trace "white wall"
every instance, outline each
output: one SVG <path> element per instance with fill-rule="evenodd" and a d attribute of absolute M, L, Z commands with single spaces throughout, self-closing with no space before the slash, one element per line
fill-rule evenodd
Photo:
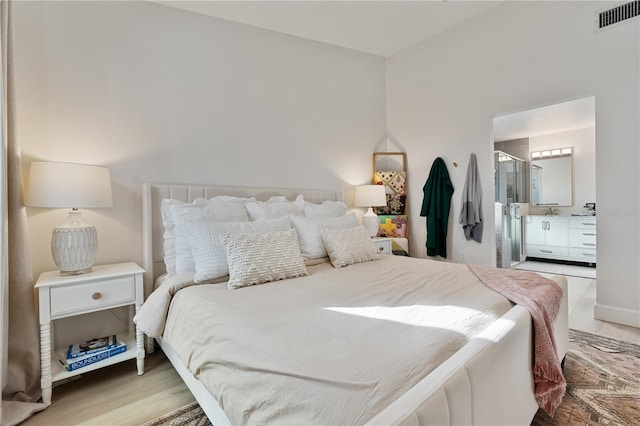
<path fill-rule="evenodd" d="M 591 95 L 596 97 L 596 187 L 598 207 L 598 277 L 596 314 L 598 318 L 640 326 L 640 217 L 639 130 L 640 21 L 635 20 L 595 34 L 593 28 L 594 12 L 611 2 L 508 2 L 475 19 L 392 57 L 387 60 L 387 121 L 389 130 L 408 151 L 412 230 L 412 255 L 425 255 L 426 230 L 423 219 L 418 218 L 423 186 L 434 159 L 439 156 L 446 161 L 455 189 L 449 228 L 449 258 L 458 262 L 464 256 L 468 262 L 495 264 L 493 161 L 493 140 L 491 126 L 493 116 Z M 482 244 L 466 241 L 457 222 L 468 159 L 470 152 L 477 153 L 484 198 L 485 235 Z"/>
<path fill-rule="evenodd" d="M 493 169 L 491 123 L 493 116 L 591 95 L 596 96 L 596 127 L 598 227 L 598 317 L 640 325 L 640 205 L 639 52 L 640 24 L 638 20 L 593 34 L 593 12 L 609 2 L 509 2 L 438 37 L 392 57 L 385 62 L 381 58 L 143 2 L 15 2 L 14 12 L 17 130 L 22 147 L 25 171 L 32 160 L 84 162 L 105 165 L 112 170 L 115 206 L 111 209 L 84 212 L 88 221 L 97 225 L 101 242 L 97 263 L 141 259 L 140 186 L 145 181 L 218 182 L 222 184 L 344 188 L 370 181 L 372 148 L 385 133 L 385 119 L 391 136 L 408 151 L 412 254 L 424 256 L 425 222 L 419 215 L 423 186 L 433 160 L 439 155 L 446 161 L 455 189 L 449 231 L 449 259 L 481 263 L 495 263 L 493 211 Z M 477 153 L 484 193 L 485 237 L 482 244 L 465 241 L 457 221 L 469 153 Z M 29 209 L 34 273 L 54 268 L 49 251 L 51 228 L 65 221 L 66 212 Z"/>
<path fill-rule="evenodd" d="M 114 208 L 84 212 L 87 221 L 97 226 L 100 243 L 97 264 L 121 261 L 141 261 L 141 184 L 146 181 L 344 189 L 370 182 L 372 148 L 385 133 L 385 64 L 382 58 L 144 2 L 18 2 L 14 3 L 15 65 L 17 108 L 17 131 L 22 147 L 25 175 L 32 160 L 81 162 L 109 166 L 113 178 Z M 65 221 L 66 211 L 29 208 L 29 216 L 34 273 L 55 268 L 49 250 L 51 229 Z"/>
<path fill-rule="evenodd" d="M 572 193 L 573 207 L 558 207 L 560 214 L 567 215 L 577 212 L 581 212 L 585 203 L 596 202 L 596 175 L 595 170 L 596 166 L 595 143 L 596 130 L 592 127 L 588 128 L 529 137 L 529 146 L 530 152 L 569 147 L 573 148 L 572 160 Z M 529 207 L 531 214 L 542 214 L 544 208 Z"/>

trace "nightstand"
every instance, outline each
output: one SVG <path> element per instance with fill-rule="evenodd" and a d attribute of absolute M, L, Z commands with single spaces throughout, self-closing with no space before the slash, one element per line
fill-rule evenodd
<path fill-rule="evenodd" d="M 121 263 L 109 265 L 94 266 L 92 272 L 76 275 L 64 276 L 58 271 L 45 272 L 40 275 L 35 286 L 38 290 L 39 300 L 41 367 L 41 382 L 43 403 L 51 404 L 52 387 L 53 383 L 70 377 L 130 359 L 137 358 L 137 370 L 139 375 L 143 374 L 145 353 L 143 333 L 135 325 L 131 319 L 143 303 L 143 276 L 144 270 L 134 263 Z M 67 348 L 53 348 L 52 321 L 63 318 L 115 308 L 130 305 L 129 318 L 129 334 L 117 338 L 126 342 L 128 348 L 125 352 L 76 370 L 69 372 L 59 363 L 58 356 Z"/>
<path fill-rule="evenodd" d="M 379 254 L 392 254 L 392 239 L 390 238 L 378 237 L 372 239 L 372 241 L 376 250 Z"/>

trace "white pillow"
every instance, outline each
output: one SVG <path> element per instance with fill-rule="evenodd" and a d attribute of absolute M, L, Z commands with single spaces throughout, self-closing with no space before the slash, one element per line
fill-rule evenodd
<path fill-rule="evenodd" d="M 255 201 L 248 202 L 244 205 L 251 220 L 254 221 L 277 218 L 284 216 L 293 215 L 299 216 L 303 215 L 304 207 L 303 195 L 299 195 L 294 201 L 289 201 L 283 196 L 274 196 L 265 202 Z"/>
<path fill-rule="evenodd" d="M 226 251 L 229 268 L 229 275 L 228 288 L 233 289 L 285 279 L 303 276 L 308 274 L 300 252 L 295 229 L 286 231 L 251 234 L 227 235 L 222 241 Z"/>
<path fill-rule="evenodd" d="M 340 201 L 328 201 L 328 200 L 318 204 L 309 202 L 305 202 L 304 210 L 304 214 L 306 217 L 318 219 L 324 218 L 337 217 L 344 216 L 347 211 L 347 206 L 344 202 Z"/>
<path fill-rule="evenodd" d="M 256 222 L 246 222 L 224 223 L 203 220 L 186 222 L 185 226 L 195 263 L 195 270 L 194 281 L 198 283 L 227 275 L 229 273 L 226 253 L 221 240 L 227 235 L 250 234 L 256 234 L 268 232 L 285 231 L 291 229 L 288 217 L 281 218 Z"/>
<path fill-rule="evenodd" d="M 320 232 L 322 228 L 341 229 L 354 227 L 359 225 L 356 215 L 353 213 L 344 216 L 319 219 L 314 219 L 302 216 L 291 216 L 289 217 L 293 226 L 297 231 L 300 250 L 304 259 L 317 259 L 327 256 L 327 252 L 323 243 Z"/>
<path fill-rule="evenodd" d="M 345 229 L 321 229 L 321 235 L 332 265 L 337 268 L 359 263 L 380 259 L 367 230 L 364 226 L 360 225 L 356 227 Z"/>
<path fill-rule="evenodd" d="M 218 196 L 208 200 L 198 197 L 192 204 L 172 199 L 163 199 L 161 205 L 161 210 L 164 228 L 164 258 L 168 276 L 183 272 L 194 271 L 194 266 L 191 251 L 186 234 L 182 226 L 184 222 L 191 220 L 208 219 L 219 222 L 247 222 L 249 218 L 242 204 L 247 201 L 254 201 L 256 198 L 247 198 L 224 196 Z"/>

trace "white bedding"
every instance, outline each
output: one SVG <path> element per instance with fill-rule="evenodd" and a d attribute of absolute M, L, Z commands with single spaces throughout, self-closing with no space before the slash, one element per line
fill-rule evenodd
<path fill-rule="evenodd" d="M 511 303 L 485 286 L 463 265 L 384 255 L 381 260 L 335 269 L 328 263 L 308 267 L 309 276 L 229 291 L 224 284 L 204 284 L 188 286 L 176 293 L 172 300 L 163 334 L 163 341 L 171 346 L 186 366 L 214 396 L 233 424 L 364 424 L 511 308 Z M 162 286 L 176 286 L 176 278 L 184 281 L 184 277 L 171 277 Z"/>

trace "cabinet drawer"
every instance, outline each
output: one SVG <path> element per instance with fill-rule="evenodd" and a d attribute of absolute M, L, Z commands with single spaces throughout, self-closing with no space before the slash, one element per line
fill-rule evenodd
<path fill-rule="evenodd" d="M 575 229 L 593 229 L 595 232 L 596 226 L 596 217 L 585 217 L 583 218 L 572 218 L 570 221 L 570 228 Z"/>
<path fill-rule="evenodd" d="M 573 246 L 570 250 L 570 254 L 571 260 L 594 263 L 596 262 L 596 249 L 588 248 L 573 248 Z"/>
<path fill-rule="evenodd" d="M 579 247 L 596 248 L 596 229 L 570 229 L 570 247 Z"/>
<path fill-rule="evenodd" d="M 78 314 L 84 312 L 92 312 L 100 309 L 124 305 L 128 303 L 135 303 L 135 286 L 133 276 L 114 279 L 98 281 L 93 283 L 84 283 L 77 285 L 72 285 L 52 288 L 50 300 L 51 317 L 59 317 L 71 314 Z"/>
<path fill-rule="evenodd" d="M 527 256 L 534 257 L 552 257 L 550 258 L 561 256 L 563 257 L 568 255 L 569 251 L 568 247 L 544 246 L 531 245 L 527 245 L 526 248 Z"/>
<path fill-rule="evenodd" d="M 391 254 L 392 252 L 392 241 L 389 239 L 379 240 L 375 240 L 374 238 L 373 243 L 373 244 L 376 250 L 379 254 Z"/>

